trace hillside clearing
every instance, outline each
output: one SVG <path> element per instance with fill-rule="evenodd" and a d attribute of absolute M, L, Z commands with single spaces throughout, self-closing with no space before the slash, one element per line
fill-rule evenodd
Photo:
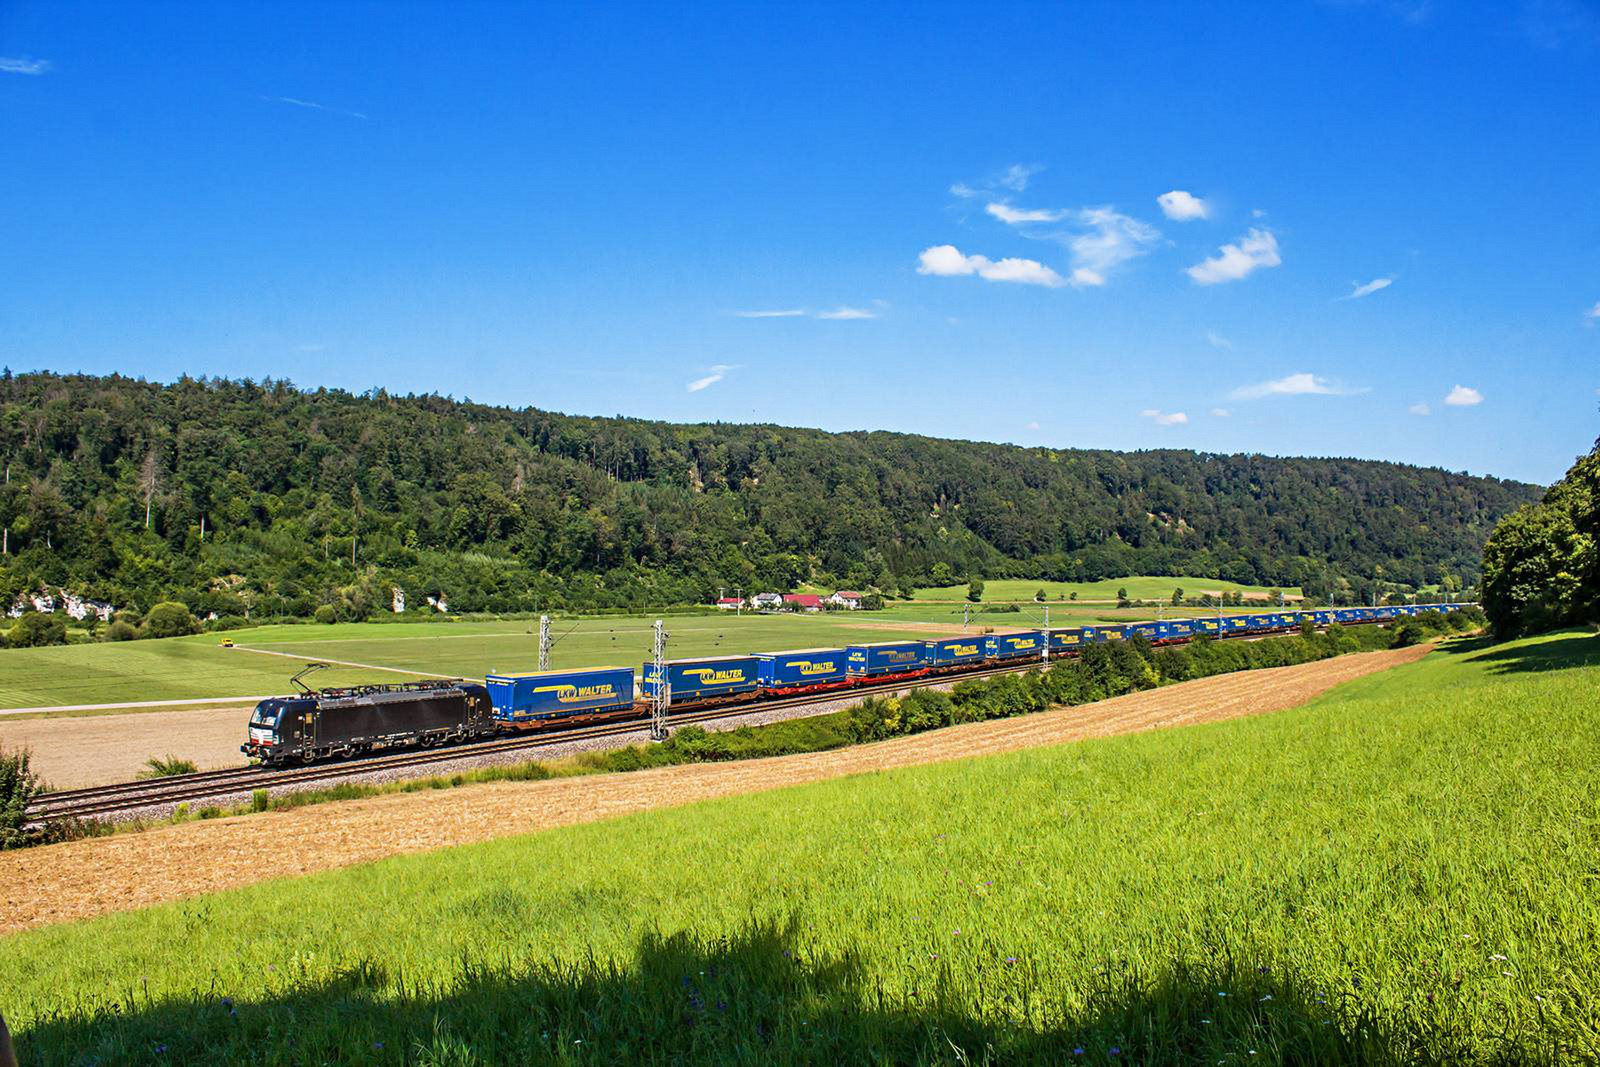
<path fill-rule="evenodd" d="M 1302 665 L 1217 676 L 1091 704 L 1012 719 L 970 724 L 892 741 L 828 752 L 728 764 L 703 764 L 617 775 L 478 786 L 441 793 L 406 794 L 158 828 L 142 833 L 73 842 L 0 855 L 0 932 L 129 908 L 263 880 L 665 806 L 872 771 L 1131 732 L 1253 715 L 1294 706 L 1342 682 L 1419 658 L 1427 649 L 1421 646 L 1394 651 L 1349 655 Z"/>

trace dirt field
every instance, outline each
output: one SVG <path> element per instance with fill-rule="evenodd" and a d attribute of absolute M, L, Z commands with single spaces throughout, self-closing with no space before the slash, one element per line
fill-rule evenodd
<path fill-rule="evenodd" d="M 225 707 L 77 717 L 10 720 L 0 719 L 0 745 L 8 749 L 29 748 L 32 752 L 32 766 L 52 787 L 65 789 L 128 780 L 139 772 L 149 757 L 170 755 L 193 760 L 201 770 L 245 764 L 240 749 L 251 707 L 236 704 Z"/>
<path fill-rule="evenodd" d="M 917 736 L 836 751 L 726 764 L 694 765 L 614 775 L 465 787 L 449 791 L 395 795 L 189 824 L 0 854 L 0 933 L 91 916 L 265 880 L 649 809 L 896 767 L 1272 712 L 1298 705 L 1339 683 L 1422 657 L 1429 648 L 1421 647 L 1348 656 L 1306 665 L 1219 676 L 1088 705 L 1006 720 L 960 726 Z"/>

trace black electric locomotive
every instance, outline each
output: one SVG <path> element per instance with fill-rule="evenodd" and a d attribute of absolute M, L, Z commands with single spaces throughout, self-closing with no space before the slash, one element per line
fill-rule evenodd
<path fill-rule="evenodd" d="M 455 680 L 432 680 L 388 685 L 371 685 L 313 690 L 303 686 L 300 695 L 270 698 L 259 703 L 250 719 L 242 752 L 271 767 L 332 757 L 349 757 L 379 749 L 416 745 L 426 747 L 490 736 L 498 731 L 487 690 L 482 685 Z"/>

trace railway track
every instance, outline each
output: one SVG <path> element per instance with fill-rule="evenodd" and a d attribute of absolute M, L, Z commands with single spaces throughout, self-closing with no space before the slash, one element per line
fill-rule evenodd
<path fill-rule="evenodd" d="M 239 767 L 54 792 L 38 797 L 28 810 L 28 821 L 37 824 L 53 820 L 94 818 L 158 806 L 245 795 L 257 790 L 333 780 L 376 771 L 429 767 L 468 757 L 541 748 L 563 743 L 637 733 L 649 720 L 634 718 L 576 728 L 518 735 L 430 749 L 409 749 L 360 758 L 291 768 Z M 1029 670 L 1041 665 L 1032 660 L 954 674 L 857 686 L 847 689 L 695 710 L 672 715 L 668 721 L 673 727 L 735 718 L 759 712 L 827 703 L 852 697 Z"/>

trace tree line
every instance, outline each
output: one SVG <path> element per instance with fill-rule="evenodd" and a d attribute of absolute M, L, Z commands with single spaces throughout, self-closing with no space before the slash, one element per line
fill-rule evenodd
<path fill-rule="evenodd" d="M 1496 527 L 1484 548 L 1483 605 L 1496 632 L 1508 636 L 1600 621 L 1600 443 L 1597 439 L 1594 449 L 1577 461 L 1560 482 L 1551 487 L 1540 500 L 1517 509 Z"/>
<path fill-rule="evenodd" d="M 323 606 L 345 619 L 388 610 L 397 586 L 413 608 L 443 596 L 453 612 L 634 607 L 707 601 L 723 588 L 790 590 L 803 580 L 898 593 L 951 576 L 1086 581 L 1143 574 L 1191 574 L 1230 583 L 1299 586 L 1320 599 L 1361 601 L 1426 585 L 1467 589 L 1479 581 L 1480 547 L 1496 520 L 1538 496 L 1532 485 L 1391 463 L 1160 450 L 1129 453 L 1020 447 L 878 432 L 834 433 L 769 425 L 678 424 L 498 407 L 448 397 L 298 388 L 290 382 L 184 378 L 168 385 L 129 378 L 6 372 L 0 376 L 0 600 L 49 585 L 144 612 L 160 601 L 179 600 L 200 615 L 310 616 Z"/>

